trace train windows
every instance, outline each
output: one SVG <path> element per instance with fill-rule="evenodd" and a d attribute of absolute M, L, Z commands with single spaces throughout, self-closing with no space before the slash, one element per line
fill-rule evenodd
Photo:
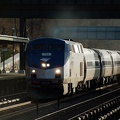
<path fill-rule="evenodd" d="M 37 44 L 39 45 L 33 44 L 35 45 L 31 45 L 31 50 L 45 50 L 46 48 L 44 44 Z"/>
<path fill-rule="evenodd" d="M 117 61 L 117 64 L 120 65 L 120 61 Z"/>
<path fill-rule="evenodd" d="M 79 45 L 78 46 L 79 53 L 81 53 L 81 49 Z"/>
<path fill-rule="evenodd" d="M 71 51 L 74 52 L 75 52 L 74 45 L 71 45 Z"/>
<path fill-rule="evenodd" d="M 77 46 L 79 47 L 80 54 L 81 53 L 83 53 L 82 45 Z"/>
<path fill-rule="evenodd" d="M 93 63 L 91 62 L 87 62 L 87 67 L 93 67 Z"/>
<path fill-rule="evenodd" d="M 120 65 L 120 61 L 115 61 L 115 63 L 114 61 L 115 65 Z"/>
<path fill-rule="evenodd" d="M 111 61 L 102 61 L 102 64 L 105 66 L 111 66 Z"/>
<path fill-rule="evenodd" d="M 53 51 L 63 51 L 64 49 L 64 45 L 62 44 L 49 44 L 48 46 L 48 50 Z"/>
<path fill-rule="evenodd" d="M 79 46 L 80 45 L 77 45 L 78 49 L 79 54 L 81 52 Z"/>
<path fill-rule="evenodd" d="M 74 45 L 75 51 L 75 53 L 79 53 L 79 50 L 77 45 Z"/>
<path fill-rule="evenodd" d="M 104 61 L 102 61 L 102 65 L 106 65 L 106 62 Z"/>
<path fill-rule="evenodd" d="M 95 61 L 95 67 L 99 67 L 100 66 L 99 61 Z"/>
<path fill-rule="evenodd" d="M 87 68 L 92 68 L 97 67 L 95 68 L 100 67 L 100 65 L 99 61 L 95 61 L 95 63 L 91 62 L 87 62 Z"/>
<path fill-rule="evenodd" d="M 64 45 L 60 44 L 49 44 L 48 47 L 44 44 L 37 44 L 39 45 L 35 44 L 33 45 L 31 45 L 31 50 L 48 50 L 59 51 L 63 51 L 64 49 Z"/>

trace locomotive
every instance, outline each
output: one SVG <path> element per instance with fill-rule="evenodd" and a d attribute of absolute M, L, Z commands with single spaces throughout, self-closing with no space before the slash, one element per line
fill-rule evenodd
<path fill-rule="evenodd" d="M 82 44 L 81 43 L 63 39 L 55 38 L 37 38 L 39 39 L 30 40 L 27 45 L 26 48 L 26 64 L 27 62 L 26 71 L 26 75 L 29 82 L 29 89 L 30 96 L 35 95 L 36 87 L 40 98 L 55 97 L 59 94 L 60 96 L 64 95 L 71 94 L 78 92 L 84 89 L 95 88 L 119 80 L 120 74 L 120 51 L 116 51 L 100 49 L 96 49 L 84 48 Z"/>

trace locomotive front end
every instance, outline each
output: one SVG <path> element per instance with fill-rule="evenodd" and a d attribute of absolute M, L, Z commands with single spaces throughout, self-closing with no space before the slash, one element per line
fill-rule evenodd
<path fill-rule="evenodd" d="M 64 62 L 64 53 L 65 45 L 64 41 L 57 39 L 44 38 L 42 39 L 37 39 L 29 42 L 27 46 L 26 53 L 27 66 L 26 71 L 27 77 L 29 81 L 29 84 L 33 86 L 36 86 L 43 89 L 44 88 L 48 90 L 53 89 L 58 87 L 58 83 L 61 87 L 63 82 L 64 76 L 64 68 L 63 70 Z"/>

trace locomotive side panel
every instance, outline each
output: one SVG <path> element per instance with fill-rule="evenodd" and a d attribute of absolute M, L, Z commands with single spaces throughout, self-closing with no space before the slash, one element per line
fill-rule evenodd
<path fill-rule="evenodd" d="M 76 44 L 73 42 L 69 41 L 69 45 L 70 49 L 69 54 L 69 58 L 67 62 L 64 66 L 64 79 L 63 83 L 64 93 L 65 95 L 65 91 L 67 93 L 74 93 L 78 84 L 78 82 L 82 82 L 81 81 L 83 82 L 84 74 L 84 63 L 82 49 L 82 45 L 80 44 Z"/>
<path fill-rule="evenodd" d="M 83 74 L 84 69 L 83 58 L 83 54 L 81 53 L 71 53 L 70 64 L 71 76 L 70 74 L 71 83 L 73 83 L 73 86 L 74 88 L 77 87 L 78 82 L 79 82 L 83 81 L 84 73 Z"/>

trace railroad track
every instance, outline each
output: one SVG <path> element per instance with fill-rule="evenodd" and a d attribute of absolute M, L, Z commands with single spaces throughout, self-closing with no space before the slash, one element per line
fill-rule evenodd
<path fill-rule="evenodd" d="M 36 105 L 33 103 L 32 105 L 32 101 L 29 101 L 22 103 L 10 106 L 8 108 L 14 108 L 21 107 L 12 111 L 9 110 L 11 109 L 9 109 L 7 113 L 5 112 L 7 114 L 1 114 L 0 116 L 0 120 L 3 120 L 11 118 L 12 120 L 11 116 L 12 117 L 22 114 L 33 111 L 34 110 L 36 110 Z M 40 107 L 38 108 L 42 108 L 50 105 L 56 103 L 56 99 L 55 101 L 44 103 L 39 105 Z"/>
<path fill-rule="evenodd" d="M 85 111 L 84 112 L 70 118 L 67 120 L 104 120 L 108 119 L 106 120 L 110 119 L 108 120 L 112 119 L 110 120 L 114 119 L 112 117 L 120 112 L 120 96 L 117 97 L 111 100 L 109 100 L 99 105 L 89 109 Z"/>
<path fill-rule="evenodd" d="M 81 118 L 81 120 L 82 120 L 82 117 L 79 117 L 83 114 L 84 111 L 84 114 L 89 111 L 96 108 L 96 109 L 100 107 L 101 106 L 105 106 L 105 105 L 113 102 L 114 104 L 115 102 L 114 103 L 115 100 L 117 104 L 118 102 L 120 106 L 120 98 L 119 94 L 120 92 L 120 88 L 117 89 L 98 96 L 87 100 L 76 104 L 70 106 L 65 108 L 52 113 L 50 113 L 47 115 L 40 117 L 34 120 L 49 120 L 47 119 L 52 120 L 65 120 L 69 119 L 70 120 L 75 120 L 73 119 L 77 120 L 77 119 L 79 120 Z M 84 116 L 83 120 L 86 120 Z M 78 114 L 77 116 L 75 115 Z M 81 112 L 82 114 L 80 114 Z M 92 120 L 94 120 L 93 118 Z M 102 111 L 101 112 L 102 114 Z M 73 117 L 74 116 L 76 117 Z"/>
<path fill-rule="evenodd" d="M 28 101 L 29 98 L 27 97 L 27 92 L 20 92 L 21 93 L 11 94 L 11 95 L 2 96 L 2 97 L 0 97 L 0 109 L 4 107 L 6 107 L 14 104 L 20 103 L 24 101 Z M 0 110 L 1 111 L 1 110 Z"/>
<path fill-rule="evenodd" d="M 83 113 L 85 111 L 83 108 L 86 108 L 88 110 L 89 109 L 89 106 L 91 109 L 90 102 L 93 102 L 94 99 L 96 99 L 96 102 L 94 102 L 95 105 L 94 105 L 94 107 L 99 105 L 98 104 L 100 104 L 100 103 L 98 103 L 99 99 L 101 98 L 101 100 L 100 101 L 103 102 L 104 100 L 103 101 L 101 97 L 103 96 L 103 98 L 108 98 L 110 100 L 110 98 L 108 96 L 111 96 L 109 95 L 111 91 L 113 92 L 113 87 L 107 86 L 105 88 L 102 88 L 95 91 L 93 91 L 93 90 L 89 92 L 86 93 L 79 94 L 71 97 L 66 97 L 66 98 L 64 98 L 64 99 L 60 100 L 60 106 L 59 107 L 57 105 L 58 104 L 58 101 L 57 100 L 51 101 L 50 102 L 43 102 L 43 103 L 39 103 L 38 108 L 39 108 L 38 115 L 36 115 L 36 103 L 33 103 L 31 104 L 31 102 L 29 101 L 30 103 L 27 105 L 23 107 L 21 107 L 19 109 L 17 109 L 16 110 L 15 109 L 11 111 L 11 110 L 8 110 L 7 112 L 5 112 L 5 114 L 3 113 L 3 114 L 0 114 L 0 120 L 16 120 L 16 116 L 20 116 L 21 117 L 23 115 L 23 118 L 21 118 L 23 120 L 29 119 L 29 120 L 43 120 L 43 119 L 48 119 L 48 118 L 54 120 L 54 119 L 58 119 L 59 120 L 60 119 L 61 120 L 61 117 L 60 116 L 66 116 L 67 117 L 65 114 L 69 114 L 67 113 L 67 110 L 68 112 L 72 112 L 72 114 L 70 113 L 71 116 L 67 118 L 64 118 L 62 117 L 62 120 L 66 119 L 65 120 L 71 118 L 76 115 L 79 114 L 79 113 L 75 113 L 75 115 L 73 115 L 74 107 L 75 107 L 76 111 L 80 111 L 81 110 L 82 112 L 80 112 L 80 113 Z M 114 90 L 114 95 L 117 95 L 117 94 L 115 94 L 115 91 L 117 92 L 117 90 Z M 79 108 L 78 106 L 80 106 L 80 110 L 77 110 Z M 108 87 L 109 90 L 105 90 L 105 89 L 107 89 L 107 87 Z M 72 103 L 73 101 L 75 101 L 75 103 Z M 103 94 L 106 91 L 105 95 Z M 101 96 L 100 95 L 98 96 L 98 94 L 101 94 Z M 27 116 L 26 118 L 24 118 L 25 116 Z M 78 103 L 78 101 L 81 103 Z M 71 106 L 71 107 L 68 107 L 68 106 Z M 114 89 L 116 89 L 115 87 Z M 97 98 L 97 96 L 99 97 Z M 107 100 L 105 100 L 106 102 Z M 95 103 L 97 103 L 97 105 Z M 32 114 L 34 115 L 32 116 Z M 71 104 L 72 104 L 72 107 Z M 29 116 L 28 115 L 29 114 Z"/>

